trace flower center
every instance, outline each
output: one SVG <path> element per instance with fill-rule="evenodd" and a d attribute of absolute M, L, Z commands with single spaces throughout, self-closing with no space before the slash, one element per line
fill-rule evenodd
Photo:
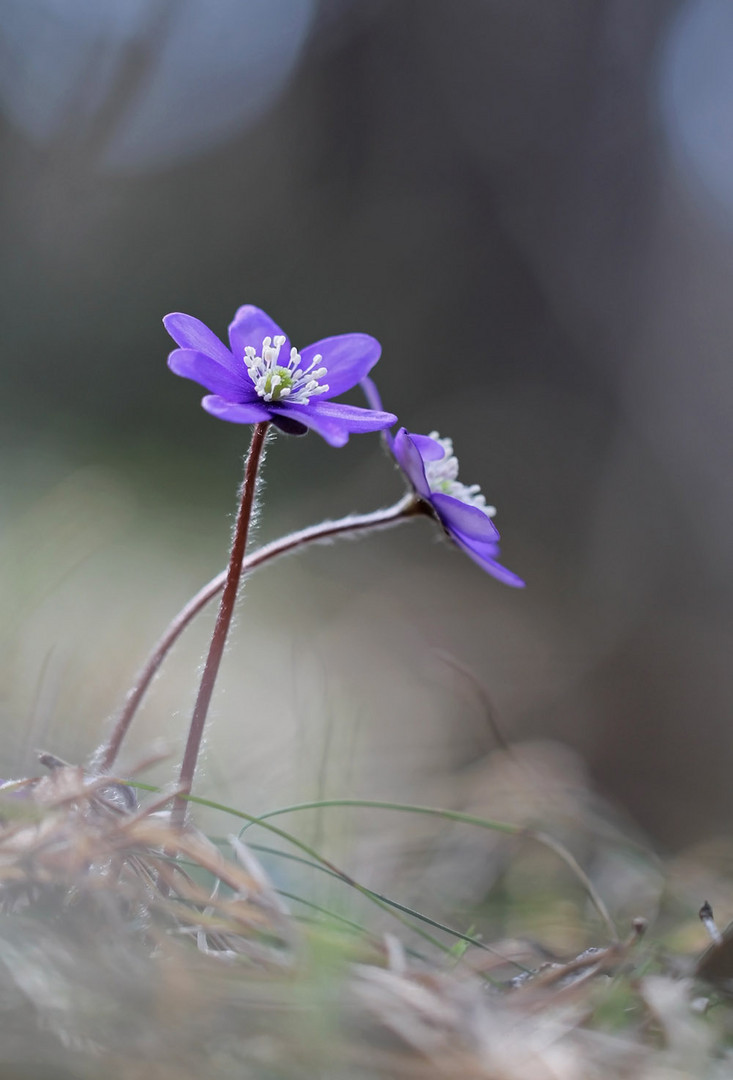
<path fill-rule="evenodd" d="M 327 368 L 318 366 L 323 358 L 319 353 L 307 368 L 300 368 L 301 356 L 295 348 L 291 348 L 289 360 L 285 364 L 281 363 L 279 355 L 286 338 L 282 336 L 273 337 L 264 337 L 260 356 L 254 346 L 246 346 L 244 360 L 257 394 L 266 402 L 285 400 L 299 404 L 307 404 L 311 397 L 326 393 L 330 387 L 319 382 L 327 373 Z"/>
<path fill-rule="evenodd" d="M 467 486 L 458 480 L 459 464 L 453 450 L 453 444 L 451 438 L 441 438 L 435 430 L 428 436 L 441 446 L 444 452 L 443 458 L 424 462 L 427 481 L 431 491 L 448 495 L 477 508 L 491 518 L 496 515 L 496 507 L 487 504 L 478 484 Z"/>

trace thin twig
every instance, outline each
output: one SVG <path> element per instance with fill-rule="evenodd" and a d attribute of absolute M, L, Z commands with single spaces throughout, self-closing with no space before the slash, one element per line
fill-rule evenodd
<path fill-rule="evenodd" d="M 228 571 L 224 570 L 218 574 L 191 598 L 170 623 L 139 671 L 118 715 L 109 738 L 92 756 L 91 771 L 109 771 L 117 758 L 123 741 L 135 715 L 150 685 L 169 652 L 183 632 L 203 609 L 224 587 Z M 265 545 L 245 558 L 242 564 L 242 574 L 247 575 L 271 560 L 293 552 L 310 544 L 327 542 L 339 536 L 352 536 L 391 527 L 421 513 L 423 504 L 409 493 L 391 507 L 360 515 L 349 515 L 335 521 L 327 521 L 295 532 Z"/>

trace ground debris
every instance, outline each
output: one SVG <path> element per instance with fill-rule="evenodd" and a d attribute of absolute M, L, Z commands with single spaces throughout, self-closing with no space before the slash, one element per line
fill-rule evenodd
<path fill-rule="evenodd" d="M 253 851 L 232 837 L 228 853 L 195 828 L 172 829 L 163 798 L 141 807 L 126 786 L 60 763 L 45 777 L 0 788 L 0 1074 L 61 1078 L 186 1078 L 288 1080 L 376 1080 L 394 1078 L 477 1080 L 720 1080 L 733 1074 L 726 1033 L 727 1002 L 712 1009 L 692 966 L 665 966 L 646 944 L 642 919 L 631 926 L 624 940 L 592 945 L 567 959 L 547 959 L 541 948 L 515 937 L 443 957 L 420 955 L 393 934 L 334 939 L 331 927 L 296 920 Z"/>

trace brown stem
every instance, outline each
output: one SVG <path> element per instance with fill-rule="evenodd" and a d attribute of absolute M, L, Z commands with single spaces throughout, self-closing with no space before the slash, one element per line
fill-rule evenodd
<path fill-rule="evenodd" d="M 92 760 L 91 770 L 105 772 L 110 770 L 117 757 L 135 714 L 155 676 L 172 647 L 186 628 L 211 600 L 221 591 L 227 579 L 228 569 L 217 575 L 191 598 L 170 623 L 139 672 L 132 687 L 126 697 L 109 738 L 96 752 Z M 424 506 L 413 494 L 408 494 L 393 506 L 363 515 L 350 515 L 335 521 L 328 521 L 303 529 L 271 542 L 244 558 L 241 572 L 246 575 L 272 559 L 292 552 L 311 543 L 326 542 L 338 536 L 378 530 L 396 525 L 422 512 Z"/>
<path fill-rule="evenodd" d="M 245 466 L 245 472 L 240 505 L 235 527 L 227 574 L 219 609 L 194 709 L 179 776 L 179 792 L 174 801 L 172 820 L 178 827 L 184 824 L 186 809 L 186 796 L 191 790 L 206 719 L 226 641 L 237 596 L 255 495 L 258 470 L 270 422 L 266 421 L 255 425 Z"/>

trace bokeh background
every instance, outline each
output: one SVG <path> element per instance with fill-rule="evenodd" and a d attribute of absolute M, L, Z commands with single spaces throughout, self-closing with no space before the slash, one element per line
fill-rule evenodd
<path fill-rule="evenodd" d="M 384 344 L 377 378 L 386 403 L 411 430 L 452 435 L 466 482 L 478 481 L 498 510 L 505 563 L 528 580 L 524 593 L 505 589 L 448 546 L 422 521 L 376 538 L 311 551 L 251 580 L 223 670 L 198 790 L 258 811 L 288 800 L 346 794 L 483 806 L 502 816 L 495 770 L 481 770 L 495 738 L 473 681 L 446 657 L 455 657 L 484 683 L 508 739 L 556 741 L 580 755 L 559 767 L 637 823 L 664 850 L 727 831 L 733 804 L 733 542 L 733 301 L 733 9 L 721 0 L 104 0 L 5 0 L 0 7 L 0 409 L 0 595 L 2 766 L 6 776 L 33 769 L 36 746 L 77 761 L 94 747 L 149 646 L 178 607 L 224 563 L 247 429 L 214 421 L 198 407 L 199 388 L 168 373 L 162 314 L 175 309 L 195 314 L 220 333 L 243 301 L 263 306 L 301 345 L 332 333 L 367 330 Z M 374 509 L 398 496 L 401 482 L 375 436 L 360 437 L 338 452 L 314 437 L 274 440 L 268 455 L 257 539 L 349 511 Z M 167 779 L 189 715 L 211 615 L 188 634 L 157 682 L 123 757 L 131 766 L 163 736 L 173 757 L 152 775 Z M 563 758 L 557 747 L 538 771 Z"/>

